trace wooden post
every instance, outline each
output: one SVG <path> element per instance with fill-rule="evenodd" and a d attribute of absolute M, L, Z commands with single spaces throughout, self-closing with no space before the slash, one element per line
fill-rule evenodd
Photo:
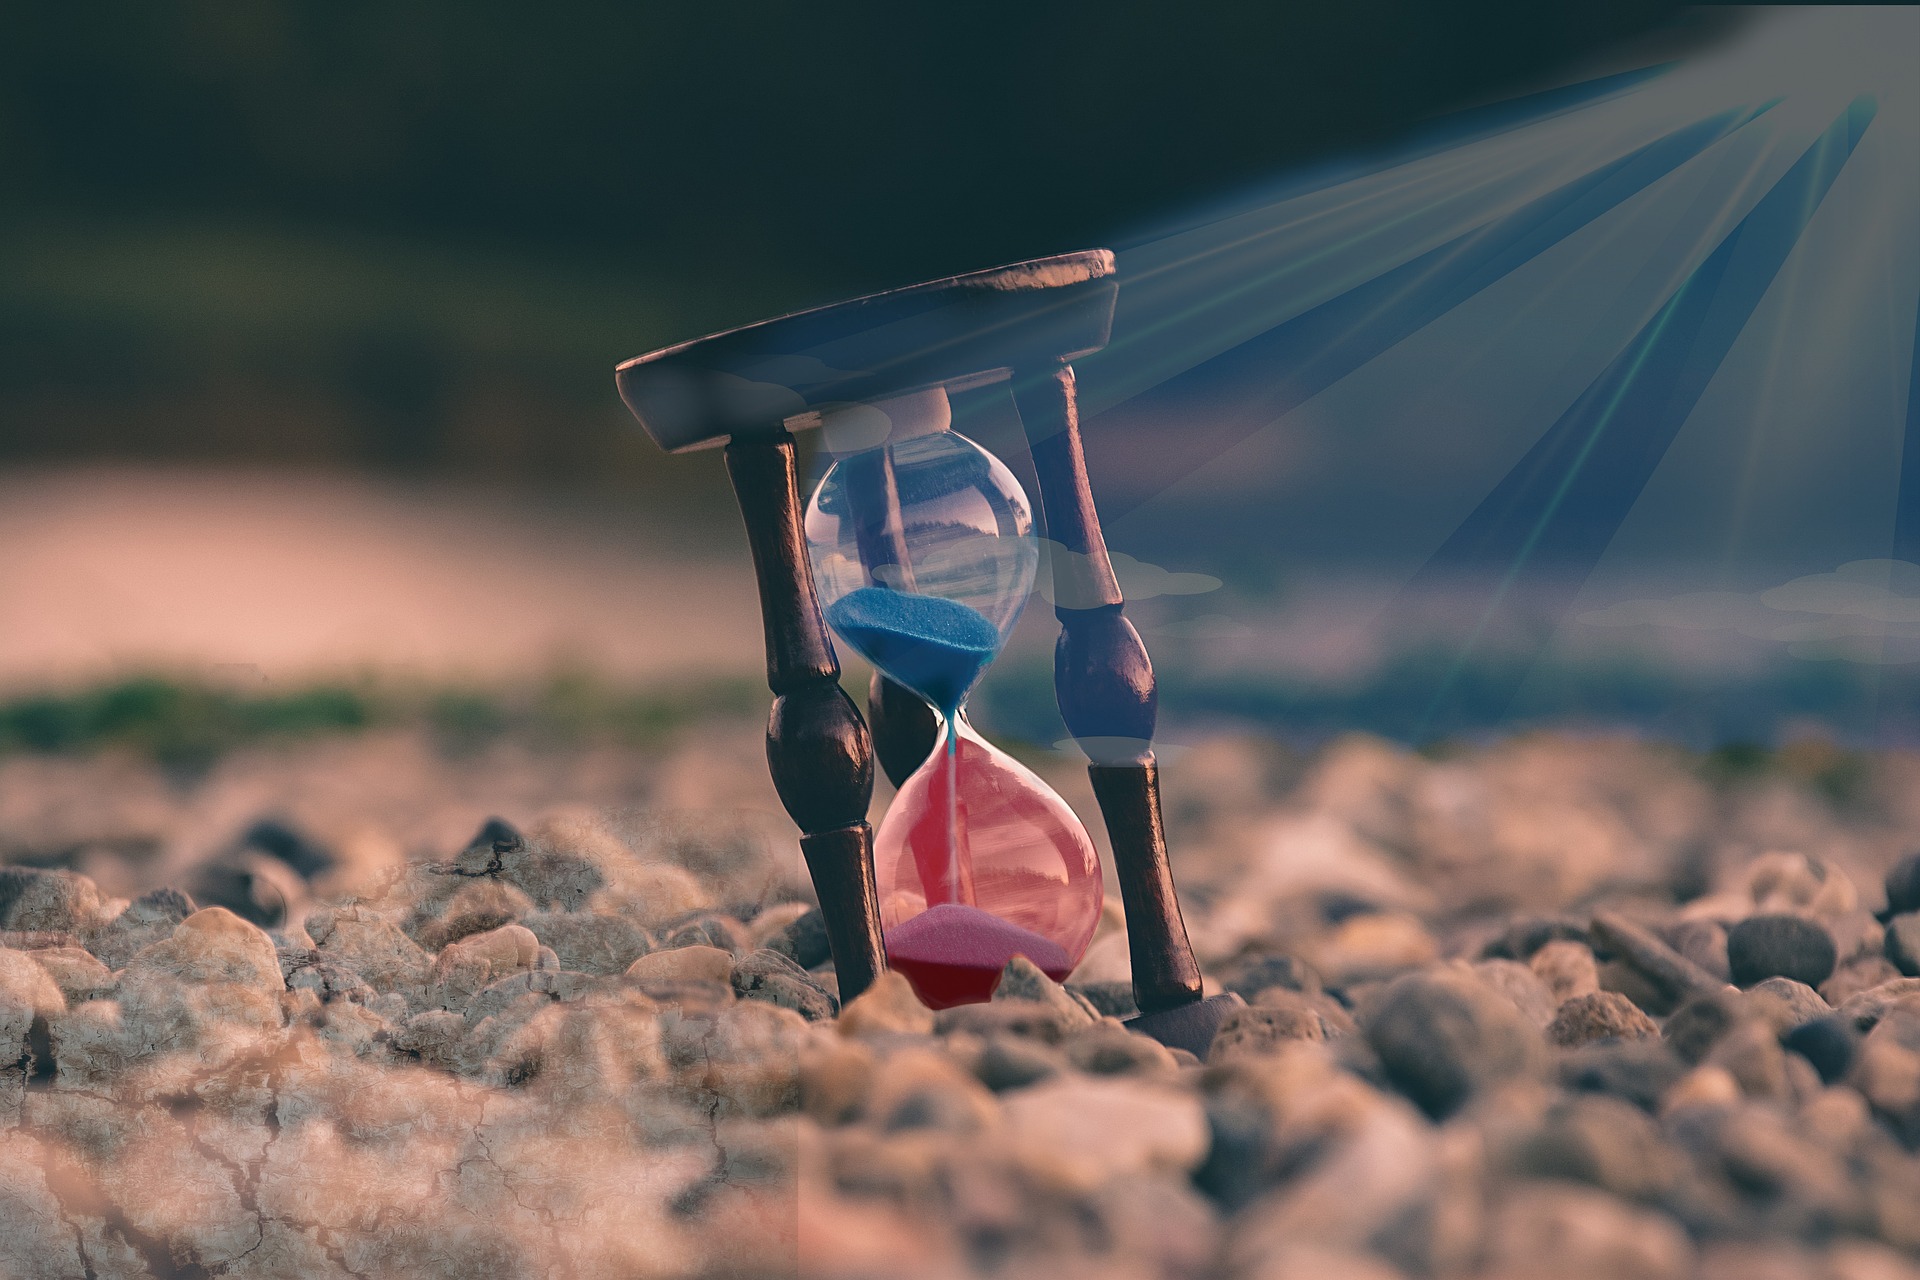
<path fill-rule="evenodd" d="M 1136 1004 L 1145 1016 L 1200 1002 L 1203 984 L 1174 891 L 1160 809 L 1157 768 L 1150 745 L 1157 715 L 1157 695 L 1151 664 L 1141 639 L 1123 613 L 1124 600 L 1105 545 L 1086 470 L 1071 366 L 1062 364 L 1049 369 L 1014 371 L 1013 392 L 1031 447 L 1049 542 L 1058 618 L 1063 628 L 1056 647 L 1056 693 L 1065 725 L 1091 756 L 1090 776 L 1108 831 L 1127 922 Z"/>
<path fill-rule="evenodd" d="M 805 544 L 793 437 L 784 431 L 737 437 L 725 448 L 726 463 L 748 534 L 761 603 L 769 685 L 775 695 L 766 736 L 771 777 L 784 806 L 802 830 L 801 846 L 820 902 L 843 1004 L 864 991 L 885 967 L 872 853 L 872 831 L 866 819 L 873 788 L 873 746 L 864 720 L 840 686 L 840 669 L 822 618 Z"/>

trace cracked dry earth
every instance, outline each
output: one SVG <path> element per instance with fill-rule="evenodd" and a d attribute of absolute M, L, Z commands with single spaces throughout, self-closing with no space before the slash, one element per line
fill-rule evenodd
<path fill-rule="evenodd" d="M 841 1011 L 820 927 L 785 838 L 700 822 L 581 810 L 486 825 L 454 855 L 338 841 L 271 817 L 216 842 L 192 813 L 91 811 L 85 840 L 63 837 L 59 814 L 14 818 L 37 841 L 0 874 L 0 1275 L 26 1277 L 1221 1277 L 1227 1280 L 1392 1280 L 1401 1277 L 1909 1280 L 1920 1266 L 1920 757 L 1847 757 L 1806 745 L 1736 774 L 1644 742 L 1537 736 L 1431 759 L 1356 737 L 1302 758 L 1227 737 L 1198 746 L 1168 774 L 1178 873 L 1209 986 L 1245 997 L 1202 1060 L 1127 1032 L 1126 935 L 1111 905 L 1090 953 L 1064 988 L 1016 959 L 991 1004 L 930 1013 L 894 975 Z M 182 824 L 185 853 L 137 865 L 98 852 L 167 841 L 166 822 Z"/>

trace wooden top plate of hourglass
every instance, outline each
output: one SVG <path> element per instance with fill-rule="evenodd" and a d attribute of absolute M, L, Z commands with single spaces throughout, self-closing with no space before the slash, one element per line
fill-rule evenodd
<path fill-rule="evenodd" d="M 616 368 L 616 381 L 623 399 L 653 440 L 670 453 L 719 445 L 742 433 L 818 426 L 808 415 L 938 386 L 951 390 L 1005 378 L 1011 369 L 1068 361 L 1107 345 L 1118 290 L 1113 254 L 1103 249 L 1060 255 L 937 280 L 792 314 L 693 340 L 633 358 Z"/>

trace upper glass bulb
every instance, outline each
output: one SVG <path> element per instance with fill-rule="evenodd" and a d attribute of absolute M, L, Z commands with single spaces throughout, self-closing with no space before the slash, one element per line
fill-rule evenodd
<path fill-rule="evenodd" d="M 841 640 L 898 683 L 917 692 L 949 721 L 1007 639 L 1033 587 L 1038 555 L 1029 502 L 1007 466 L 966 437 L 946 429 L 878 445 L 840 458 L 816 487 L 804 526 L 826 620 Z"/>

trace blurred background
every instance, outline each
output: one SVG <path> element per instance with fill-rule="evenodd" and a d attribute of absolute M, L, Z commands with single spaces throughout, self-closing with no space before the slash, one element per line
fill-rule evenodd
<path fill-rule="evenodd" d="M 872 289 L 1096 243 L 1190 291 L 1233 291 L 1179 266 L 1190 238 L 1230 234 L 1236 220 L 1628 92 L 1645 77 L 1737 44 L 1756 26 L 1749 11 L 1656 3 L 1257 5 L 975 5 L 956 13 L 877 6 L 262 3 L 8 7 L 0 73 L 0 636 L 0 743 L 29 753 L 157 734 L 185 761 L 282 725 L 356 725 L 403 705 L 459 738 L 506 723 L 660 725 L 717 708 L 757 711 L 760 638 L 749 571 L 717 454 L 664 458 L 633 427 L 611 390 L 616 361 L 667 342 Z M 1210 436 L 1223 393 L 1263 375 L 1212 359 L 1247 336 L 1151 335 L 1190 304 L 1139 293 L 1130 349 L 1084 368 L 1094 474 L 1162 673 L 1170 747 L 1220 721 L 1308 741 L 1357 726 L 1418 743 L 1545 720 L 1626 724 L 1710 746 L 1825 724 L 1844 737 L 1905 732 L 1885 711 L 1903 676 L 1886 664 L 1679 661 L 1676 648 L 1513 656 L 1424 640 L 1401 587 L 1552 413 L 1508 404 L 1490 426 L 1479 383 L 1409 408 L 1343 385 L 1285 421 L 1317 428 Z M 1038 607 L 979 698 L 984 726 L 1041 753 L 1062 738 L 1048 687 L 1046 610 Z M 1019 465 L 1017 422 L 992 396 L 962 407 L 968 428 Z M 1458 369 L 1458 348 L 1418 357 Z"/>

